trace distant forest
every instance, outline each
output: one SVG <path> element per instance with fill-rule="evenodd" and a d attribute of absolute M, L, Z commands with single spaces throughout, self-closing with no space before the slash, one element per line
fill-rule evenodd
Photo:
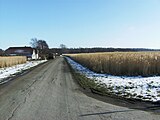
<path fill-rule="evenodd" d="M 133 52 L 148 51 L 160 51 L 160 49 L 153 49 L 139 48 L 53 48 L 49 50 L 51 51 L 49 52 L 63 54 L 67 54 L 82 53 L 88 53 L 103 52 Z"/>
<path fill-rule="evenodd" d="M 103 52 L 133 52 L 148 51 L 160 51 L 160 49 L 154 49 L 138 48 L 51 48 L 47 50 L 47 54 L 49 54 L 49 56 L 55 53 L 58 53 L 59 55 L 62 54 L 67 54 L 82 53 L 88 53 Z M 1 48 L 0 51 L 0 56 L 6 55 L 5 54 L 5 50 L 4 52 Z"/>

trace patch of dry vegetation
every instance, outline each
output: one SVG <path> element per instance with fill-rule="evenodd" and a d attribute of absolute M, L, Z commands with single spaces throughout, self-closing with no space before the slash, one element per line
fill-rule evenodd
<path fill-rule="evenodd" d="M 103 53 L 94 53 L 76 54 L 70 54 L 66 56 L 72 57 L 71 58 L 84 66 L 85 66 L 91 70 L 92 70 L 99 73 L 105 73 L 113 75 L 135 76 L 141 75 L 142 76 L 149 76 L 160 75 L 160 52 L 107 52 Z"/>
<path fill-rule="evenodd" d="M 25 56 L 8 56 L 4 57 L 0 57 L 0 68 L 8 67 L 19 64 L 26 63 L 27 60 Z"/>

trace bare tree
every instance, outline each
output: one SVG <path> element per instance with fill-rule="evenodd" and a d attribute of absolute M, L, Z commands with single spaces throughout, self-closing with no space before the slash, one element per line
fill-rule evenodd
<path fill-rule="evenodd" d="M 38 50 L 39 54 L 42 59 L 46 59 L 48 57 L 49 51 L 49 47 L 46 41 L 44 40 L 38 40 L 37 38 L 33 38 L 33 40 L 32 38 L 30 43 L 32 47 Z"/>
<path fill-rule="evenodd" d="M 45 40 L 38 40 L 37 43 L 37 48 L 41 50 L 48 49 L 49 47 Z"/>
<path fill-rule="evenodd" d="M 1 48 L 0 51 L 0 56 L 4 55 L 4 52 Z"/>
<path fill-rule="evenodd" d="M 60 49 L 61 47 L 62 54 L 64 54 L 68 52 L 66 45 L 62 44 L 60 44 Z"/>
<path fill-rule="evenodd" d="M 37 48 L 38 44 L 38 42 L 37 38 L 32 38 L 30 43 L 33 48 Z"/>
<path fill-rule="evenodd" d="M 67 48 L 66 45 L 62 44 L 60 44 L 60 48 L 62 49 L 66 49 Z"/>

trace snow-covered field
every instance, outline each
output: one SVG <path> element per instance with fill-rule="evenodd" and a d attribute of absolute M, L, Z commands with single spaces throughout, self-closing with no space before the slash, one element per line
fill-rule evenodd
<path fill-rule="evenodd" d="M 114 76 L 106 74 L 98 74 L 93 72 L 79 64 L 71 59 L 67 57 L 66 58 L 68 62 L 69 62 L 73 69 L 91 79 L 95 80 L 96 83 L 102 85 L 111 93 L 116 95 L 121 96 L 128 98 L 133 98 L 140 99 L 146 101 L 151 101 L 155 102 L 160 101 L 160 76 L 150 77 L 140 77 L 142 76 L 134 77 L 116 76 Z"/>
<path fill-rule="evenodd" d="M 27 63 L 16 65 L 11 67 L 1 68 L 0 69 L 0 84 L 1 84 L 5 83 L 9 81 L 10 80 L 6 78 L 14 76 L 16 76 L 14 75 L 23 71 L 33 67 L 45 62 L 47 61 L 45 60 L 40 60 L 38 61 L 27 61 Z"/>

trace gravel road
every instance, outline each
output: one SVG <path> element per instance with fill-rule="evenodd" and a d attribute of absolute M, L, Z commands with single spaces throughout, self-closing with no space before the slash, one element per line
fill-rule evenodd
<path fill-rule="evenodd" d="M 160 115 L 149 112 L 142 111 L 118 106 L 103 102 L 87 96 L 81 92 L 79 87 L 74 81 L 71 74 L 69 69 L 63 57 L 60 57 L 55 59 L 37 67 L 27 74 L 19 77 L 6 84 L 0 86 L 0 120 L 160 120 Z"/>

